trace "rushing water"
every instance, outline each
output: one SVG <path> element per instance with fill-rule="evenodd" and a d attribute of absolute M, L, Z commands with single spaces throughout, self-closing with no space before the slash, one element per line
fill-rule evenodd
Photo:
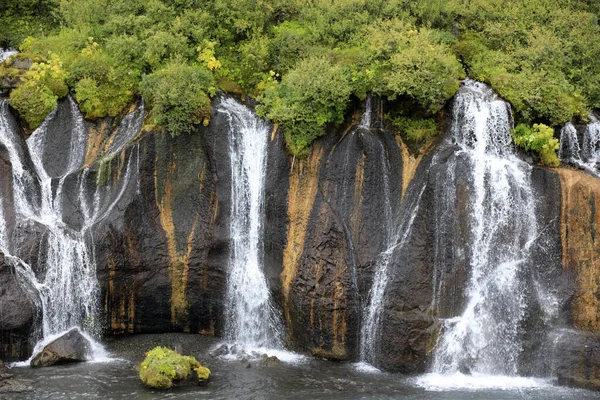
<path fill-rule="evenodd" d="M 282 347 L 280 335 L 281 330 L 279 316 L 273 305 L 265 276 L 263 272 L 264 200 L 264 186 L 269 128 L 268 124 L 259 118 L 248 108 L 232 98 L 223 98 L 220 103 L 218 110 L 227 116 L 230 128 L 229 147 L 231 170 L 231 210 L 230 235 L 232 243 L 229 265 L 226 312 L 226 331 L 227 339 L 246 349 L 265 348 L 277 349 Z"/>
<path fill-rule="evenodd" d="M 382 196 L 385 225 L 383 227 L 385 235 L 384 239 L 385 243 L 384 250 L 375 261 L 373 282 L 365 305 L 363 309 L 360 336 L 360 357 L 358 368 L 369 371 L 377 364 L 378 351 L 381 345 L 380 340 L 380 327 L 384 304 L 384 297 L 389 275 L 389 270 L 395 253 L 402 249 L 410 233 L 412 225 L 419 208 L 419 203 L 425 187 L 420 191 L 419 195 L 408 200 L 408 205 L 400 210 L 400 215 L 396 217 L 393 215 L 391 190 L 390 185 L 390 173 L 387 163 L 386 150 L 382 141 L 378 141 L 379 147 L 378 157 L 381 163 L 382 181 Z M 372 117 L 371 95 L 368 95 L 366 102 L 365 112 L 361 119 L 360 128 L 370 128 Z"/>
<path fill-rule="evenodd" d="M 272 399 L 367 400 L 373 399 L 384 400 L 400 399 L 413 400 L 513 400 L 518 399 L 541 400 L 585 400 L 597 398 L 597 393 L 588 391 L 555 386 L 548 381 L 522 379 L 530 383 L 517 388 L 499 384 L 491 388 L 481 388 L 464 386 L 442 391 L 434 385 L 428 388 L 420 387 L 414 378 L 385 373 L 362 373 L 349 364 L 316 360 L 281 365 L 275 368 L 260 368 L 258 361 L 250 361 L 251 367 L 247 367 L 247 362 L 233 361 L 210 357 L 206 350 L 214 345 L 218 339 L 200 335 L 167 334 L 163 335 L 137 335 L 107 342 L 106 347 L 118 360 L 110 363 L 88 363 L 33 369 L 12 369 L 17 378 L 36 379 L 32 392 L 20 394 L 19 399 L 77 399 L 138 399 L 145 400 L 166 398 L 220 400 Z M 142 359 L 146 350 L 158 345 L 176 346 L 184 354 L 192 355 L 212 370 L 211 379 L 207 386 L 197 386 L 190 383 L 180 385 L 166 392 L 151 390 L 142 385 L 135 367 Z"/>
<path fill-rule="evenodd" d="M 585 128 L 580 142 L 577 130 L 571 122 L 567 123 L 561 130 L 560 139 L 559 158 L 564 162 L 572 164 L 591 172 L 600 177 L 600 122 L 594 114 L 590 114 L 589 118 L 589 122 Z"/>
<path fill-rule="evenodd" d="M 470 215 L 470 279 L 465 290 L 467 304 L 461 315 L 446 320 L 433 359 L 433 375 L 421 381 L 427 385 L 437 381 L 441 384 L 445 375 L 448 385 L 459 384 L 461 373 L 470 374 L 461 381 L 470 387 L 469 379 L 481 377 L 478 381 L 494 386 L 492 376 L 504 375 L 518 380 L 518 359 L 523 349 L 519 329 L 525 314 L 527 288 L 522 278 L 522 269 L 528 260 L 529 250 L 537 235 L 537 226 L 531 180 L 531 167 L 513 154 L 511 143 L 512 118 L 509 104 L 496 96 L 490 88 L 482 84 L 467 80 L 454 100 L 452 136 L 470 162 L 470 176 L 466 177 L 472 187 Z M 527 386 L 529 381 L 513 382 Z M 502 383 L 506 378 L 498 378 Z"/>
<path fill-rule="evenodd" d="M 55 116 L 55 110 L 32 135 L 24 142 L 9 121 L 8 101 L 4 100 L 0 103 L 0 142 L 7 150 L 12 166 L 13 200 L 16 222 L 12 235 L 8 232 L 3 209 L 0 227 L 0 248 L 17 271 L 20 278 L 37 290 L 36 297 L 42 312 L 41 343 L 47 343 L 49 339 L 73 327 L 79 327 L 95 335 L 98 326 L 97 315 L 99 288 L 96 273 L 92 228 L 110 214 L 137 173 L 137 160 L 139 153 L 135 149 L 129 152 L 125 173 L 113 185 L 96 188 L 89 194 L 88 167 L 84 168 L 87 142 L 83 119 L 73 99 L 69 98 L 70 116 L 69 144 L 65 151 L 66 162 L 62 168 L 55 166 L 49 169 L 53 155 L 46 155 L 50 140 L 49 125 Z M 29 265 L 20 258 L 20 230 L 35 229 L 42 232 L 38 265 Z M 141 130 L 140 110 L 136 110 L 135 121 L 121 127 L 113 143 L 118 143 L 117 147 L 111 147 L 109 154 L 117 154 L 129 141 L 120 137 L 132 138 Z M 65 198 L 65 185 L 68 180 L 76 182 L 75 198 Z M 76 223 L 71 220 L 71 209 L 81 213 L 81 221 Z M 2 193 L 3 203 L 7 200 L 8 193 Z M 125 117 L 126 122 L 134 117 Z M 96 355 L 103 356 L 100 350 Z"/>

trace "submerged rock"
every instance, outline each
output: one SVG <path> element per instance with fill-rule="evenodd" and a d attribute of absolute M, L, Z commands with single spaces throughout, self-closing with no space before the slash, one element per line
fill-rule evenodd
<path fill-rule="evenodd" d="M 229 348 L 225 343 L 217 348 L 211 353 L 212 355 L 217 357 L 220 356 L 228 355 L 230 352 Z"/>
<path fill-rule="evenodd" d="M 0 393 L 16 393 L 32 391 L 33 389 L 32 385 L 33 381 L 26 379 L 14 379 L 0 379 Z"/>
<path fill-rule="evenodd" d="M 57 364 L 86 361 L 91 353 L 91 343 L 82 334 L 79 329 L 75 328 L 45 346 L 43 350 L 34 357 L 30 365 L 33 367 L 40 367 L 49 366 Z"/>
<path fill-rule="evenodd" d="M 268 368 L 279 367 L 281 363 L 281 361 L 275 356 L 265 356 L 260 362 L 260 366 L 264 368 Z"/>

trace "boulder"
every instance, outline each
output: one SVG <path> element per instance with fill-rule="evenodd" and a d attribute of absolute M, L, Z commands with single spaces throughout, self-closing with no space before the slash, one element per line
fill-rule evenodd
<path fill-rule="evenodd" d="M 279 367 L 281 363 L 281 361 L 275 356 L 265 356 L 260 362 L 260 366 L 264 368 L 270 368 Z"/>
<path fill-rule="evenodd" d="M 553 351 L 549 352 L 552 356 L 552 362 L 559 384 L 595 390 L 600 390 L 600 335 L 573 329 L 563 329 L 555 332 L 552 339 L 554 346 Z"/>
<path fill-rule="evenodd" d="M 75 328 L 45 346 L 43 350 L 34 357 L 30 365 L 33 367 L 42 367 L 57 364 L 76 362 L 86 361 L 91 353 L 91 343 L 84 337 L 79 329 Z"/>

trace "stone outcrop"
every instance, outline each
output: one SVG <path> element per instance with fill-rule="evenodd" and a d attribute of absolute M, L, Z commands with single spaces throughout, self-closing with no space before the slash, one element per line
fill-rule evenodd
<path fill-rule="evenodd" d="M 4 254 L 0 253 L 0 355 L 3 360 L 10 361 L 22 359 L 26 359 L 31 352 L 30 335 L 37 317 L 38 317 L 36 304 L 33 299 L 35 295 L 33 288 L 29 288 L 26 283 L 19 280 L 14 267 L 6 262 Z"/>
<path fill-rule="evenodd" d="M 566 308 L 571 326 L 576 329 L 568 329 L 558 332 L 554 360 L 559 381 L 567 384 L 600 390 L 600 238 L 600 179 L 578 171 L 560 168 L 559 173 L 562 195 L 561 221 L 562 261 L 565 271 L 570 276 L 571 296 Z"/>
<path fill-rule="evenodd" d="M 33 358 L 30 363 L 31 367 L 44 367 L 59 364 L 78 362 L 86 361 L 91 354 L 91 343 L 83 336 L 79 330 L 74 328 L 48 344 L 37 354 Z"/>

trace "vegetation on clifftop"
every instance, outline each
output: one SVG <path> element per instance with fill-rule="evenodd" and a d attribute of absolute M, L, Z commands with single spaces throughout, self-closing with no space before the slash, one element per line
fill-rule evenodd
<path fill-rule="evenodd" d="M 557 126 L 575 117 L 584 120 L 591 109 L 600 108 L 600 32 L 600 3 L 593 0 L 444 0 L 317 0 L 310 2 L 292 0 L 6 0 L 0 7 L 0 18 L 7 23 L 0 32 L 2 46 L 18 46 L 25 56 L 36 57 L 40 66 L 60 61 L 66 83 L 88 119 L 119 115 L 141 93 L 152 108 L 150 125 L 162 126 L 174 135 L 190 131 L 195 124 L 207 121 L 210 110 L 208 98 L 215 94 L 215 87 L 258 97 L 260 114 L 283 126 L 289 151 L 297 155 L 305 154 L 312 141 L 324 133 L 327 126 L 340 124 L 352 99 L 364 99 L 368 91 L 394 101 L 393 119 L 415 138 L 432 134 L 431 123 L 466 75 L 487 83 L 514 106 L 517 123 Z M 33 129 L 40 122 L 61 94 L 48 81 L 26 79 L 11 93 L 11 103 Z"/>

